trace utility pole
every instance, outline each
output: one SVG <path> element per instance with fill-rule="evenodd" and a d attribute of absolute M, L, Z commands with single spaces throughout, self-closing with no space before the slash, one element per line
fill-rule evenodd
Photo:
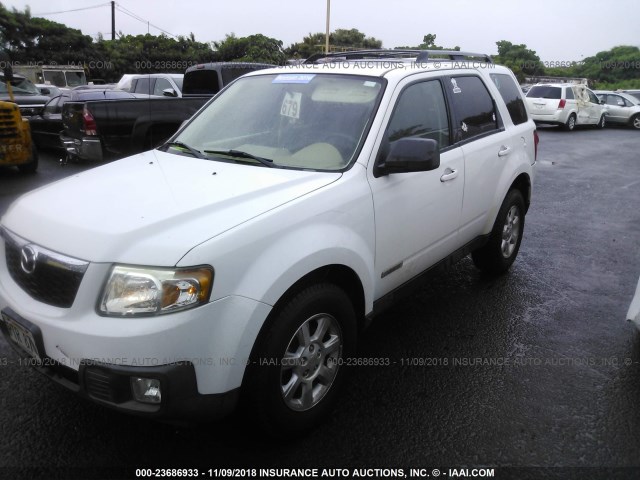
<path fill-rule="evenodd" d="M 325 53 L 328 54 L 329 52 L 329 47 L 330 25 L 330 0 L 327 0 L 327 4 L 326 23 L 326 34 L 325 49 Z"/>
<path fill-rule="evenodd" d="M 112 34 L 112 40 L 115 40 L 116 33 L 115 32 L 115 1 L 113 0 L 111 2 L 111 14 Z"/>

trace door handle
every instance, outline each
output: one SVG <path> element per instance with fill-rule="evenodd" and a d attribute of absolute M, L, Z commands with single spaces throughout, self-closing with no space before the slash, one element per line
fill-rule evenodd
<path fill-rule="evenodd" d="M 511 151 L 512 150 L 511 147 L 509 147 L 502 145 L 498 153 L 498 156 L 501 157 L 508 155 Z"/>
<path fill-rule="evenodd" d="M 444 182 L 449 181 L 455 179 L 458 175 L 458 170 L 447 168 L 444 173 L 440 178 L 441 182 Z"/>

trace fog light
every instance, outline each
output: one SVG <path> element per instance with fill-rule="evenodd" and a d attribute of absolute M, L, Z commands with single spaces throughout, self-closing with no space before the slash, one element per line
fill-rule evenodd
<path fill-rule="evenodd" d="M 137 401 L 145 403 L 157 404 L 161 403 L 161 389 L 160 380 L 148 378 L 132 377 L 131 380 L 131 386 L 134 399 Z"/>

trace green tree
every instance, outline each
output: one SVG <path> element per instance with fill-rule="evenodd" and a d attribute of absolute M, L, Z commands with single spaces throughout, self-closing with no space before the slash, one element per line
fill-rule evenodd
<path fill-rule="evenodd" d="M 378 49 L 382 47 L 382 41 L 372 37 L 367 37 L 365 34 L 354 28 L 355 29 L 337 29 L 329 35 L 330 50 L 335 51 L 343 51 L 359 49 Z M 303 41 L 290 45 L 286 50 L 286 54 L 291 58 L 307 58 L 316 53 L 324 52 L 325 49 L 326 37 L 324 33 L 311 33 L 304 37 Z"/>
<path fill-rule="evenodd" d="M 555 68 L 547 69 L 547 75 L 589 78 L 597 88 L 609 89 L 622 88 L 640 88 L 640 49 L 635 46 L 623 46 L 615 46 L 611 50 L 599 52 L 595 55 L 563 68 Z"/>
<path fill-rule="evenodd" d="M 397 49 L 410 49 L 433 50 L 453 50 L 460 51 L 460 46 L 451 47 L 453 48 L 439 46 L 435 44 L 436 38 L 436 34 L 428 34 L 423 36 L 423 41 L 420 45 L 411 47 L 412 46 L 408 46 L 394 47 Z"/>
<path fill-rule="evenodd" d="M 215 51 L 215 58 L 220 61 L 230 61 L 261 62 L 281 65 L 286 62 L 286 56 L 282 48 L 283 44 L 282 41 L 259 34 L 255 34 L 247 37 L 237 37 L 232 33 L 227 35 L 224 40 L 213 42 L 213 46 Z"/>
<path fill-rule="evenodd" d="M 514 73 L 520 82 L 524 82 L 525 76 L 545 75 L 545 71 L 544 66 L 536 52 L 528 48 L 523 44 L 516 45 L 506 40 L 496 42 L 498 49 L 498 54 L 495 59 L 496 63 L 504 65 L 510 68 Z"/>

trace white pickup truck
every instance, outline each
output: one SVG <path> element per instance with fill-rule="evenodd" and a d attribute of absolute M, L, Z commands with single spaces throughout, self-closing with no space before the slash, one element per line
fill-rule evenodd
<path fill-rule="evenodd" d="M 162 147 L 102 166 L 24 195 L 12 205 L 1 221 L 0 262 L 0 325 L 8 341 L 42 373 L 94 402 L 126 412 L 176 421 L 220 417 L 241 402 L 273 432 L 291 433 L 313 427 L 339 400 L 339 388 L 356 353 L 356 340 L 363 326 L 394 297 L 434 267 L 471 255 L 479 269 L 503 274 L 517 257 L 532 192 L 538 139 L 512 71 L 493 64 L 489 56 L 456 52 L 434 52 L 440 59 L 419 51 L 370 51 L 329 56 L 298 66 L 255 71 L 233 82 Z"/>

